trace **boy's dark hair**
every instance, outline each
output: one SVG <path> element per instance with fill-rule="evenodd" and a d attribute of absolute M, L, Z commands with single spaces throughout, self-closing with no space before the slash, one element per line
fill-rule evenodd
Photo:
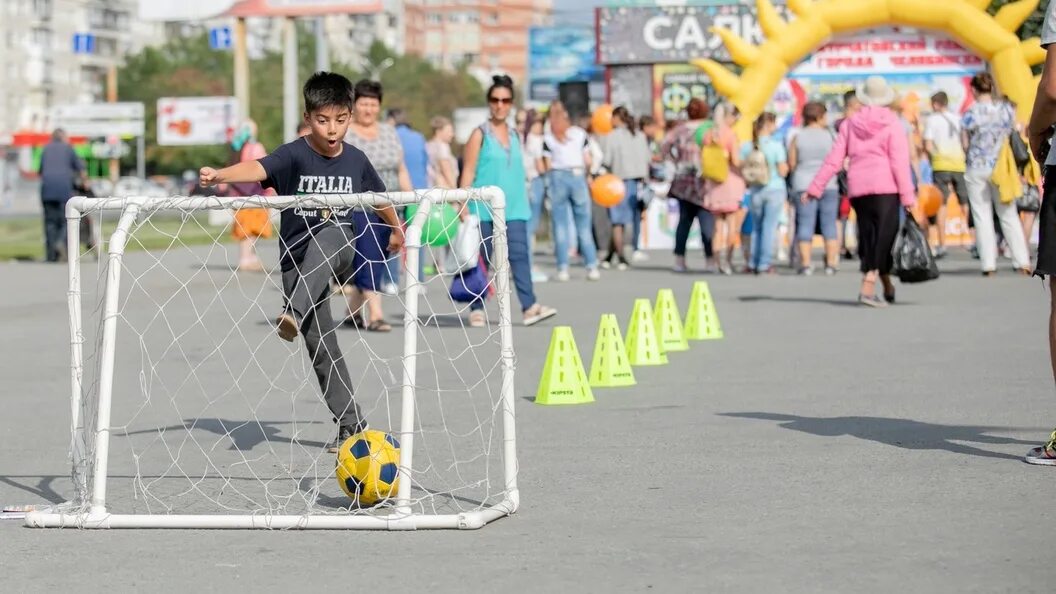
<path fill-rule="evenodd" d="M 511 98 L 515 96 L 514 85 L 512 78 L 507 75 L 502 74 L 500 75 L 496 75 L 492 77 L 492 85 L 487 89 L 486 98 L 490 98 L 493 91 L 498 88 L 505 88 L 509 90 L 511 94 Z"/>
<path fill-rule="evenodd" d="M 383 88 L 380 82 L 368 79 L 361 79 L 355 83 L 353 91 L 353 102 L 361 98 L 374 98 L 381 104 L 383 97 Z"/>
<path fill-rule="evenodd" d="M 392 119 L 395 125 L 409 125 L 409 120 L 407 115 L 405 111 L 401 108 L 393 108 L 388 110 L 388 118 Z"/>
<path fill-rule="evenodd" d="M 931 102 L 941 107 L 947 107 L 949 103 L 948 95 L 943 91 L 939 91 L 931 96 Z"/>
<path fill-rule="evenodd" d="M 641 130 L 648 126 L 653 125 L 657 122 L 654 117 L 649 115 L 644 115 L 639 118 L 638 125 Z"/>
<path fill-rule="evenodd" d="M 857 101 L 857 95 L 856 91 L 852 89 L 847 91 L 843 95 L 843 106 L 846 107 L 852 101 Z"/>
<path fill-rule="evenodd" d="M 352 108 L 352 87 L 349 79 L 338 73 L 319 71 L 310 76 L 303 86 L 303 95 L 305 111 L 309 113 L 327 107 L 334 106 Z"/>

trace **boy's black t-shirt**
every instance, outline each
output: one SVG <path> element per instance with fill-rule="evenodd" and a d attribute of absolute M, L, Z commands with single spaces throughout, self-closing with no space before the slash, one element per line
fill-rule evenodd
<path fill-rule="evenodd" d="M 262 184 L 266 188 L 273 188 L 279 195 L 340 194 L 386 191 L 385 185 L 364 153 L 348 143 L 343 143 L 341 153 L 335 157 L 326 157 L 313 150 L 305 137 L 283 145 L 259 160 L 268 177 Z M 353 234 L 351 209 L 335 210 L 304 209 L 298 206 L 282 210 L 280 224 L 280 262 L 282 271 L 289 270 L 301 261 L 311 236 L 327 226 L 338 225 L 344 227 L 349 237 Z"/>

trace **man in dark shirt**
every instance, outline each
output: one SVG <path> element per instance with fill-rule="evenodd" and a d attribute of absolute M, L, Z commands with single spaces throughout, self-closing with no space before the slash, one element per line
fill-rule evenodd
<path fill-rule="evenodd" d="M 368 427 L 353 397 L 353 384 L 338 344 L 329 304 L 330 278 L 344 278 L 352 271 L 355 254 L 355 230 L 351 210 L 297 206 L 282 210 L 280 224 L 280 258 L 284 294 L 290 311 L 280 316 L 277 331 L 282 340 L 293 341 L 300 331 L 326 403 L 339 424 L 338 436 L 329 449 L 334 453 L 344 440 Z M 350 123 L 353 95 L 351 82 L 340 74 L 320 72 L 311 76 L 304 86 L 305 120 L 310 128 L 309 134 L 282 146 L 259 160 L 247 161 L 219 170 L 204 166 L 200 171 L 200 184 L 205 187 L 222 183 L 259 182 L 281 195 L 344 194 L 386 191 L 384 184 L 363 152 L 342 140 Z M 375 207 L 382 220 L 392 228 L 388 249 L 395 254 L 403 247 L 403 233 L 392 205 Z"/>
<path fill-rule="evenodd" d="M 61 129 L 57 129 L 53 132 L 51 142 L 45 146 L 41 156 L 40 174 L 44 224 L 46 260 L 52 263 L 66 258 L 66 230 L 65 207 L 67 201 L 73 196 L 75 183 L 79 178 L 84 179 L 84 165 L 68 143 L 65 132 Z"/>

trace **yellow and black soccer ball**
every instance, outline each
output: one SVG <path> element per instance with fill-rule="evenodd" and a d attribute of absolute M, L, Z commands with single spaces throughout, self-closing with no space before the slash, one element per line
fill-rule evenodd
<path fill-rule="evenodd" d="M 338 451 L 336 475 L 342 490 L 351 498 L 361 506 L 372 506 L 396 496 L 399 483 L 400 444 L 393 436 L 381 431 L 368 430 L 353 435 L 343 442 Z"/>

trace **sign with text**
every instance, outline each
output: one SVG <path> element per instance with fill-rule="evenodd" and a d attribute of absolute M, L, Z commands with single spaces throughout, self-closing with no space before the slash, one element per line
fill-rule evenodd
<path fill-rule="evenodd" d="M 157 99 L 157 144 L 165 146 L 209 145 L 221 145 L 229 142 L 239 122 L 239 113 L 236 99 L 232 97 L 168 97 Z"/>
<path fill-rule="evenodd" d="M 698 68 L 690 64 L 659 64 L 653 67 L 653 105 L 654 117 L 659 121 L 678 120 L 686 118 L 685 110 L 690 100 L 695 97 L 703 98 L 709 105 L 715 102 L 715 93 L 706 74 Z"/>
<path fill-rule="evenodd" d="M 94 138 L 103 137 L 112 137 L 126 138 L 142 136 L 145 131 L 143 103 L 135 102 L 57 105 L 52 108 L 50 115 L 53 126 L 65 130 L 70 136 L 82 136 Z"/>
<path fill-rule="evenodd" d="M 892 28 L 876 30 L 854 36 L 839 38 L 818 49 L 793 70 L 792 76 L 820 77 L 825 76 L 843 77 L 867 74 L 909 74 L 913 73 L 946 74 L 969 74 L 983 70 L 986 66 L 982 59 L 953 40 L 944 37 Z"/>
<path fill-rule="evenodd" d="M 697 6 L 605 7 L 597 9 L 598 62 L 607 64 L 684 63 L 697 58 L 709 58 L 722 62 L 730 61 L 729 54 L 721 40 L 710 28 L 717 27 L 729 29 L 752 43 L 758 43 L 764 39 L 756 17 L 755 5 L 732 3 L 719 5 Z M 780 14 L 786 14 L 784 5 L 776 7 Z"/>

